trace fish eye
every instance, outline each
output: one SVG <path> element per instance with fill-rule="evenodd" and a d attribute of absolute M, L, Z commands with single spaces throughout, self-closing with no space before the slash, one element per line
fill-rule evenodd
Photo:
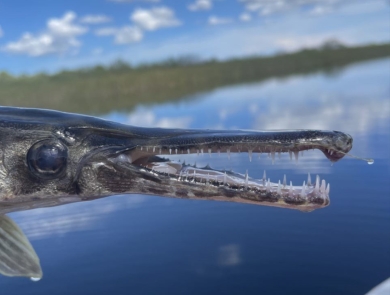
<path fill-rule="evenodd" d="M 27 154 L 27 160 L 28 166 L 31 172 L 37 176 L 41 178 L 48 179 L 52 179 L 60 176 L 63 171 L 64 173 L 67 163 L 67 156 L 68 158 L 67 148 L 59 142 L 52 140 L 44 140 L 36 143 L 30 148 Z"/>

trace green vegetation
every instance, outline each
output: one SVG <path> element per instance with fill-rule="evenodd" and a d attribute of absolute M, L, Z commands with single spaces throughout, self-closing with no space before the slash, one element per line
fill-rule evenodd
<path fill-rule="evenodd" d="M 218 87 L 240 83 L 257 82 L 273 77 L 282 77 L 294 74 L 303 74 L 318 71 L 330 71 L 360 61 L 390 56 L 390 44 L 356 47 L 332 46 L 324 46 L 319 49 L 304 50 L 296 53 L 275 55 L 270 57 L 254 57 L 220 62 L 216 61 L 199 62 L 190 57 L 177 60 L 170 60 L 152 65 L 145 65 L 134 68 L 127 64 L 119 61 L 108 67 L 97 66 L 92 68 L 69 71 L 63 71 L 53 75 L 42 74 L 14 77 L 4 72 L 0 73 L 0 105 L 6 105 L 57 109 L 65 111 L 99 114 L 115 109 L 128 110 L 139 104 L 158 103 L 180 99 L 186 96 Z"/>

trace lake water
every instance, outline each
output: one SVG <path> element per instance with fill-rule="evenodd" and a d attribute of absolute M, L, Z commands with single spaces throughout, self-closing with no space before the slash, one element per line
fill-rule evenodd
<path fill-rule="evenodd" d="M 390 276 L 390 130 L 390 58 L 352 65 L 336 72 L 293 76 L 282 79 L 273 79 L 260 83 L 227 87 L 194 96 L 177 103 L 152 106 L 140 106 L 131 113 L 113 112 L 103 117 L 133 125 L 190 128 L 290 129 L 295 128 L 340 130 L 352 135 L 354 139 L 353 155 L 375 158 L 375 165 L 368 165 L 363 161 L 346 158 L 332 166 L 319 152 L 306 152 L 296 164 L 284 156 L 273 165 L 268 157 L 255 157 L 251 163 L 246 153 L 233 155 L 229 161 L 226 156 L 191 156 L 187 161 L 203 165 L 208 163 L 214 168 L 225 168 L 244 173 L 247 168 L 250 176 L 261 178 L 265 168 L 271 180 L 281 179 L 286 172 L 288 180 L 301 184 L 308 172 L 319 175 L 331 183 L 330 206 L 308 213 L 286 209 L 231 203 L 174 199 L 137 195 L 115 196 L 91 202 L 14 213 L 9 215 L 26 233 L 40 258 L 44 276 L 38 283 L 27 279 L 0 277 L 0 293 L 8 295 L 33 294 L 297 294 L 363 294 Z"/>

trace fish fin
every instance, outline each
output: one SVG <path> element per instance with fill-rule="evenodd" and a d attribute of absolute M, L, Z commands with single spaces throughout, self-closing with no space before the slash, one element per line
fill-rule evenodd
<path fill-rule="evenodd" d="M 28 239 L 23 232 L 13 220 L 5 215 L 0 215 L 0 274 L 11 277 L 18 276 L 40 279 L 42 276 L 42 271 L 39 258 Z"/>

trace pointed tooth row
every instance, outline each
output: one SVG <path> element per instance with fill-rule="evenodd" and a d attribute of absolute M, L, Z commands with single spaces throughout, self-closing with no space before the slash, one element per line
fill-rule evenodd
<path fill-rule="evenodd" d="M 264 171 L 263 180 L 263 186 L 266 192 L 275 192 L 279 195 L 283 195 L 285 190 L 288 190 L 288 196 L 292 198 L 296 198 L 298 196 L 305 198 L 311 195 L 311 193 L 315 193 L 313 196 L 322 198 L 326 199 L 330 192 L 330 183 L 326 184 L 325 180 L 321 180 L 317 174 L 316 179 L 315 186 L 313 186 L 311 191 L 309 185 L 310 187 L 311 177 L 309 173 L 308 178 L 308 182 L 304 181 L 302 186 L 298 192 L 296 187 L 294 187 L 291 180 L 288 189 L 287 187 L 287 180 L 285 174 L 283 178 L 283 183 L 279 180 L 277 184 L 271 184 L 270 178 L 266 178 L 266 171 Z M 206 175 L 202 174 L 202 175 L 197 174 L 195 169 L 192 174 L 194 183 L 198 179 L 206 185 L 210 185 L 211 181 L 221 181 L 221 177 L 210 175 L 210 172 Z M 244 178 L 243 187 L 247 190 L 250 186 L 250 179 L 249 174 L 247 169 Z M 186 173 L 180 172 L 178 180 L 188 180 L 189 175 L 188 171 L 184 172 Z M 227 180 L 228 175 L 224 171 L 223 178 L 223 185 L 230 185 Z"/>

